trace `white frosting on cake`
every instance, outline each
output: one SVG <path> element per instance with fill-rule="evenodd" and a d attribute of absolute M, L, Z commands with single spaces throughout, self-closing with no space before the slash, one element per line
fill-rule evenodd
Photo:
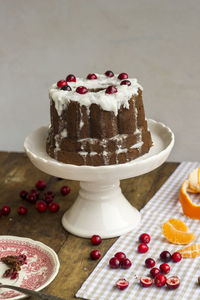
<path fill-rule="evenodd" d="M 118 80 L 118 75 L 115 75 L 111 78 L 101 74 L 96 74 L 98 78 L 95 80 L 91 80 L 79 78 L 76 78 L 76 82 L 68 82 L 68 84 L 72 90 L 68 91 L 62 90 L 58 88 L 56 82 L 50 87 L 49 92 L 50 99 L 54 101 L 57 112 L 60 117 L 62 112 L 67 106 L 71 101 L 75 101 L 87 107 L 87 111 L 89 112 L 89 106 L 94 103 L 100 106 L 103 110 L 108 111 L 113 111 L 116 117 L 121 106 L 129 109 L 129 104 L 128 102 L 132 96 L 138 94 L 138 89 L 143 90 L 142 86 L 137 82 L 137 79 L 133 79 L 127 78 L 131 82 L 131 86 L 125 85 L 120 85 L 122 80 Z M 118 91 L 113 94 L 109 94 L 105 93 L 106 88 L 111 85 L 116 87 Z M 78 86 L 85 86 L 89 91 L 85 94 L 80 94 L 75 91 Z M 102 89 L 102 90 L 95 92 L 90 89 Z"/>

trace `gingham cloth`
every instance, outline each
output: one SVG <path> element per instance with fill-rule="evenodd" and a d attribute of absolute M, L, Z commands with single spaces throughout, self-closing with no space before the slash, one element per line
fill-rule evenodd
<path fill-rule="evenodd" d="M 178 200 L 178 196 L 182 182 L 194 168 L 199 167 L 200 163 L 194 162 L 182 162 L 179 166 L 166 182 L 141 211 L 142 215 L 142 219 L 140 224 L 133 231 L 121 236 L 113 245 L 99 263 L 77 293 L 76 297 L 87 299 L 98 300 L 106 299 L 110 300 L 115 299 L 128 299 L 133 300 L 138 299 L 142 300 L 151 299 L 171 299 L 175 300 L 190 299 L 195 300 L 200 299 L 200 288 L 197 284 L 197 279 L 200 274 L 200 258 L 191 259 L 193 258 L 183 259 L 178 263 L 170 262 L 171 270 L 167 277 L 177 275 L 181 281 L 179 288 L 175 290 L 169 290 L 165 287 L 158 288 L 153 285 L 147 289 L 140 286 L 139 282 L 140 276 L 149 276 L 149 271 L 144 264 L 146 258 L 151 257 L 156 260 L 156 268 L 161 264 L 159 256 L 163 250 L 167 250 L 172 253 L 185 246 L 169 244 L 162 233 L 162 223 L 171 218 L 178 218 L 185 222 L 189 228 L 189 231 L 196 234 L 196 238 L 195 243 L 200 243 L 200 220 L 191 219 L 183 215 L 182 209 Z M 110 259 L 117 251 L 123 251 L 132 262 L 131 268 L 127 270 L 119 269 L 110 269 L 108 265 Z M 151 241 L 149 244 L 149 251 L 144 254 L 137 253 L 138 241 L 138 236 L 145 231 L 151 235 Z M 120 290 L 114 287 L 115 283 L 119 278 L 124 278 L 129 281 L 129 287 L 125 290 Z"/>

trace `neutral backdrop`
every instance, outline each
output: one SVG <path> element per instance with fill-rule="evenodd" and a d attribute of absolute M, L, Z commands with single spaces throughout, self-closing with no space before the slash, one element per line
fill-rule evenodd
<path fill-rule="evenodd" d="M 0 150 L 17 151 L 23 151 L 23 145 L 24 139 L 32 130 L 49 123 L 49 111 L 48 88 L 53 82 L 63 78 L 70 73 L 80 76 L 85 76 L 91 72 L 103 72 L 109 68 L 116 73 L 127 72 L 129 76 L 138 78 L 144 89 L 144 103 L 147 117 L 163 122 L 175 132 L 176 144 L 168 160 L 174 161 L 191 160 L 200 160 L 200 129 L 199 125 L 200 111 L 200 1 L 176 0 L 171 1 L 153 0 L 64 0 L 0 0 L 0 146 Z"/>

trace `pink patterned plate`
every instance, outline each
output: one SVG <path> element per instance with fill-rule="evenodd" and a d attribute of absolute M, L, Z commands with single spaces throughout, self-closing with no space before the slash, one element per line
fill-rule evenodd
<path fill-rule="evenodd" d="M 9 255 L 14 255 L 12 256 L 23 254 L 27 255 L 27 264 L 25 264 L 21 267 L 21 271 L 19 273 L 19 277 L 13 280 L 9 278 L 4 278 L 3 275 L 5 271 L 8 267 L 4 263 L 0 262 L 0 282 L 3 284 L 9 284 L 38 291 L 42 289 L 52 282 L 52 281 L 56 276 L 58 272 L 60 265 L 57 255 L 51 248 L 40 242 L 30 239 L 21 237 L 11 236 L 0 236 L 0 258 Z M 13 300 L 26 298 L 27 296 L 18 292 L 2 288 L 0 288 L 0 299 L 6 299 Z"/>

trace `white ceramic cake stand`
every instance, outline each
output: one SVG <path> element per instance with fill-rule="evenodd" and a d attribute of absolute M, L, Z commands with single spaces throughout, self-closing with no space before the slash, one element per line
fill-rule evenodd
<path fill-rule="evenodd" d="M 62 223 L 65 229 L 75 235 L 88 238 L 94 234 L 98 234 L 103 238 L 115 237 L 128 232 L 135 228 L 140 220 L 140 214 L 126 199 L 121 192 L 120 183 L 120 179 L 131 178 L 149 172 L 162 164 L 167 158 L 174 144 L 174 135 L 170 129 L 163 124 L 152 120 L 148 120 L 148 125 L 151 132 L 153 143 L 149 153 L 142 156 L 130 162 L 124 164 L 94 167 L 92 166 L 78 166 L 59 162 L 49 156 L 46 152 L 46 140 L 48 131 L 48 127 L 41 127 L 30 134 L 25 140 L 24 146 L 27 154 L 30 159 L 35 166 L 45 172 L 54 176 L 69 179 L 80 181 L 80 189 L 78 197 L 70 209 L 65 212 L 62 219 Z"/>

